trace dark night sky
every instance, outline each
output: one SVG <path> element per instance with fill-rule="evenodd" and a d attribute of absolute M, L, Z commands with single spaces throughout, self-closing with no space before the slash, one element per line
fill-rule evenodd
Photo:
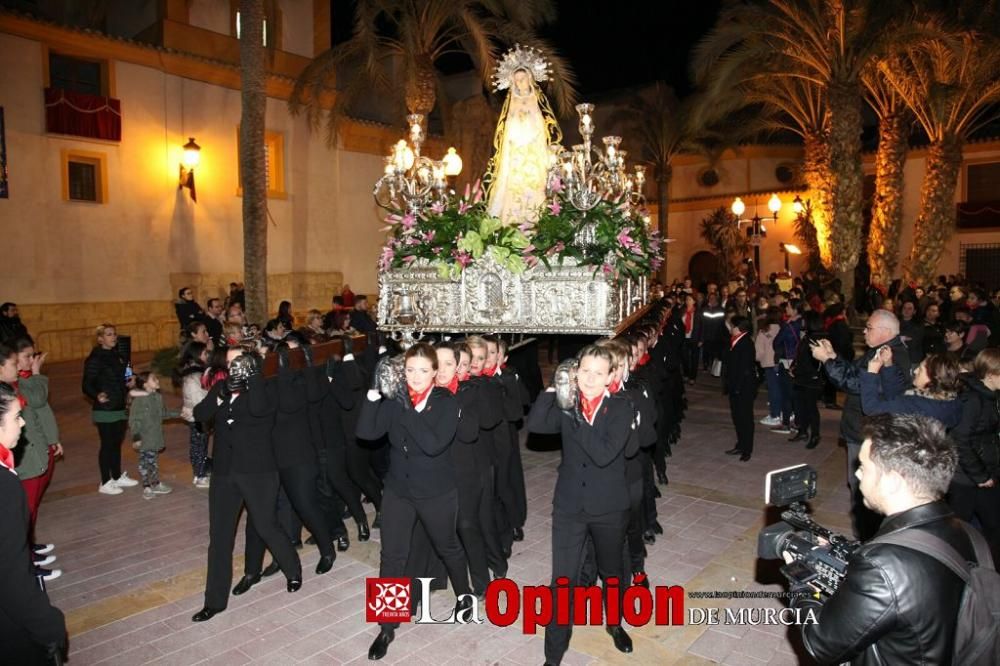
<path fill-rule="evenodd" d="M 556 22 L 543 30 L 543 35 L 557 47 L 575 70 L 582 97 L 662 79 L 673 85 L 682 95 L 689 90 L 687 62 L 690 49 L 712 26 L 723 0 L 556 0 L 559 16 Z M 335 44 L 350 37 L 354 0 L 333 0 L 333 39 Z"/>

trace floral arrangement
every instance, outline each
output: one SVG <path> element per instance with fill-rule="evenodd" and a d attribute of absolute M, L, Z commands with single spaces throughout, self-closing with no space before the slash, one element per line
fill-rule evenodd
<path fill-rule="evenodd" d="M 385 218 L 389 235 L 379 260 L 379 270 L 410 267 L 415 264 L 435 266 L 442 277 L 459 278 L 464 268 L 486 255 L 511 272 L 518 274 L 541 263 L 547 268 L 573 257 L 579 265 L 592 266 L 613 280 L 636 279 L 656 272 L 662 264 L 662 241 L 658 231 L 649 231 L 644 209 L 625 198 L 617 201 L 601 200 L 591 211 L 578 211 L 563 198 L 561 185 L 557 180 L 549 186 L 549 198 L 535 221 L 526 222 L 517 227 L 505 226 L 488 212 L 481 182 L 466 187 L 464 194 L 456 201 L 438 202 L 418 213 L 395 211 Z"/>

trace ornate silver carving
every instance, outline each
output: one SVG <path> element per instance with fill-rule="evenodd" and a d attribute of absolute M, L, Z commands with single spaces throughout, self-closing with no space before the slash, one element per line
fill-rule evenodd
<path fill-rule="evenodd" d="M 599 269 L 567 262 L 550 270 L 540 265 L 521 274 L 514 274 L 498 264 L 489 255 L 485 255 L 464 271 L 460 279 L 441 278 L 435 267 L 415 265 L 408 268 L 384 271 L 379 274 L 380 297 L 378 311 L 380 330 L 406 333 L 455 332 L 537 333 L 611 335 L 626 320 L 646 305 L 647 297 L 644 285 L 630 281 L 613 282 Z"/>

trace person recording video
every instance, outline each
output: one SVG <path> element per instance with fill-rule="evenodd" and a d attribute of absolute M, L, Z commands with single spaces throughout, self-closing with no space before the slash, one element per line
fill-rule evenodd
<path fill-rule="evenodd" d="M 976 562 L 976 551 L 966 527 L 943 500 L 958 463 L 958 454 L 940 422 L 923 416 L 887 414 L 868 418 L 863 426 L 859 468 L 856 473 L 865 506 L 885 517 L 874 539 L 862 545 L 851 555 L 843 581 L 824 604 L 810 584 L 793 584 L 791 591 L 799 594 L 792 603 L 793 608 L 815 608 L 818 623 L 801 625 L 803 642 L 810 655 L 822 664 L 952 664 L 957 619 L 966 584 L 957 574 L 927 551 L 881 541 L 905 535 L 919 537 L 934 536 L 954 548 L 965 561 Z M 787 550 L 781 554 L 791 564 L 792 556 Z"/>

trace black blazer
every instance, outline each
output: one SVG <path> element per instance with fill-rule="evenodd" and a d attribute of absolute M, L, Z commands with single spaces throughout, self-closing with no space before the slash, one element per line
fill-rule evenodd
<path fill-rule="evenodd" d="M 356 436 L 373 441 L 387 434 L 391 446 L 389 469 L 385 480 L 386 486 L 398 495 L 419 499 L 439 496 L 456 488 L 455 468 L 452 457 L 445 454 L 455 438 L 458 424 L 459 402 L 446 388 L 434 387 L 423 410 L 419 413 L 411 407 L 405 407 L 395 399 L 362 400 Z"/>
<path fill-rule="evenodd" d="M 194 409 L 194 419 L 200 422 L 214 424 L 213 472 L 222 475 L 242 473 L 268 473 L 277 469 L 271 440 L 277 406 L 260 375 L 251 378 L 248 390 L 231 401 L 224 382 L 217 382 L 202 401 Z"/>
<path fill-rule="evenodd" d="M 630 400 L 619 394 L 605 397 L 598 409 L 593 427 L 582 418 L 559 409 L 555 401 L 555 392 L 548 391 L 541 393 L 527 416 L 526 425 L 528 431 L 551 434 L 562 432 L 562 456 L 553 501 L 555 509 L 569 513 L 584 512 L 591 515 L 597 515 L 628 510 L 629 497 L 625 472 L 625 457 L 638 448 L 638 438 L 630 437 L 634 421 L 634 409 Z"/>
<path fill-rule="evenodd" d="M 107 350 L 100 346 L 95 346 L 85 361 L 82 383 L 82 390 L 93 402 L 93 411 L 119 411 L 126 409 L 126 397 L 127 393 L 125 376 L 126 364 L 116 349 Z M 109 401 L 105 403 L 98 402 L 97 397 L 102 392 L 106 393 Z"/>
<path fill-rule="evenodd" d="M 626 458 L 626 478 L 631 483 L 643 480 L 643 464 L 649 465 L 648 458 L 640 454 L 640 448 L 648 448 L 654 446 L 657 440 L 657 432 L 655 426 L 657 415 L 657 407 L 649 391 L 644 382 L 630 378 L 622 392 L 633 404 L 637 417 L 636 427 L 632 429 L 630 436 L 638 441 L 630 444 L 627 448 L 631 455 L 627 451 Z"/>
<path fill-rule="evenodd" d="M 748 333 L 726 352 L 725 360 L 723 368 L 723 386 L 726 392 L 732 395 L 742 395 L 751 396 L 755 395 L 758 385 L 756 371 L 756 360 L 755 349 L 752 336 Z"/>
<path fill-rule="evenodd" d="M 0 581 L 0 639 L 4 663 L 19 664 L 44 664 L 44 646 L 65 645 L 67 632 L 63 613 L 50 604 L 47 594 L 41 590 L 35 576 L 27 539 L 29 520 L 26 496 L 18 477 L 0 465 L 0 561 L 5 566 Z"/>
<path fill-rule="evenodd" d="M 488 465 L 497 465 L 497 448 L 500 444 L 494 441 L 498 438 L 507 436 L 507 429 L 498 427 L 504 422 L 504 398 L 502 382 L 498 379 L 484 376 L 471 377 L 466 383 L 475 386 L 478 394 L 479 419 L 480 427 L 479 441 L 482 448 L 481 454 L 487 457 Z"/>
<path fill-rule="evenodd" d="M 361 405 L 364 394 L 364 376 L 358 364 L 354 360 L 344 362 L 331 362 L 307 370 L 307 396 L 314 413 L 318 415 L 322 446 L 329 448 L 345 447 L 348 442 L 354 442 L 356 437 L 355 433 Z"/>
<path fill-rule="evenodd" d="M 277 407 L 272 435 L 275 460 L 279 469 L 303 465 L 315 465 L 317 459 L 310 427 L 305 374 L 310 368 L 302 370 L 280 369 L 277 377 L 266 381 L 266 387 L 271 394 L 270 399 Z"/>

